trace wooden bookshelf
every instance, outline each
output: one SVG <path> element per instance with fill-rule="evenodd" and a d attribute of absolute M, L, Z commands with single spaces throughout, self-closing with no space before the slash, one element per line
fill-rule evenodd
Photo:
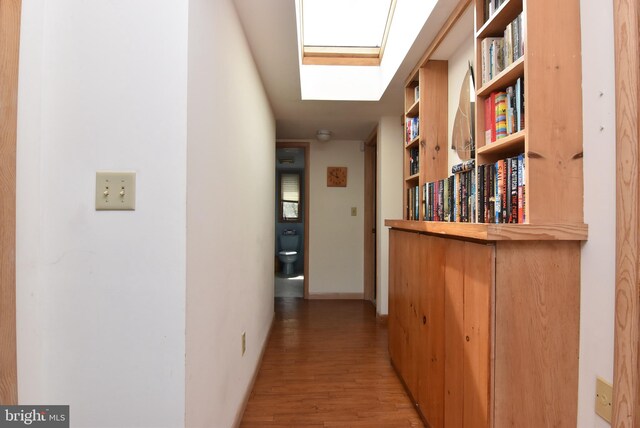
<path fill-rule="evenodd" d="M 448 89 L 448 66 L 446 61 L 429 61 L 421 67 L 407 81 L 405 92 L 405 136 L 404 169 L 405 184 L 403 197 L 405 210 L 405 220 L 409 220 L 408 215 L 411 210 L 407 207 L 411 203 L 407 194 L 409 189 L 418 186 L 418 215 L 420 220 L 424 217 L 422 187 L 426 182 L 445 177 L 447 169 L 447 110 L 441 107 L 447 103 Z M 407 119 L 419 117 L 419 132 L 418 136 L 407 142 Z M 419 145 L 420 168 L 418 174 L 411 174 L 410 163 L 410 152 Z M 415 97 L 415 87 L 420 87 L 419 98 Z"/>
<path fill-rule="evenodd" d="M 473 4 L 476 26 L 472 34 L 475 42 L 475 168 L 521 155 L 525 162 L 525 223 L 516 224 L 424 221 L 423 185 L 447 178 L 450 137 L 448 130 L 448 61 L 429 59 L 428 51 L 406 82 L 405 117 L 420 116 L 419 138 L 406 146 L 404 188 L 419 186 L 420 221 L 404 218 L 384 221 L 391 229 L 389 255 L 389 351 L 392 362 L 427 427 L 577 426 L 579 343 L 580 243 L 588 238 L 588 229 L 583 220 L 582 126 L 580 0 L 505 0 L 485 22 L 484 15 L 485 0 L 478 0 Z M 524 129 L 511 128 L 493 141 L 485 141 L 485 100 L 496 92 L 503 92 L 518 81 L 525 94 Z M 499 37 L 520 14 L 525 31 L 523 55 L 482 85 L 482 41 L 488 37 Z M 409 174 L 408 151 L 417 144 L 420 148 L 420 167 L 418 173 Z M 457 8 L 445 25 L 451 29 L 461 13 Z M 420 100 L 413 97 L 415 84 L 420 86 Z M 448 36 L 439 31 L 440 42 Z"/>

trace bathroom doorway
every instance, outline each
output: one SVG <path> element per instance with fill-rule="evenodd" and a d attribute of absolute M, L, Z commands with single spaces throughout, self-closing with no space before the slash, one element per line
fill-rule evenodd
<path fill-rule="evenodd" d="M 276 185 L 275 203 L 274 282 L 274 297 L 289 297 L 308 298 L 308 270 L 309 176 L 309 142 L 276 142 L 276 153 L 275 177 Z"/>

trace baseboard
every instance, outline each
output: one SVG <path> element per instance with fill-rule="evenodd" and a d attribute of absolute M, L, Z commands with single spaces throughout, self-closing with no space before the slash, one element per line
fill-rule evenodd
<path fill-rule="evenodd" d="M 268 333 L 263 343 L 262 349 L 255 368 L 252 377 L 251 381 L 246 391 L 244 399 L 241 407 L 236 415 L 233 427 L 238 428 L 241 422 L 253 389 L 258 374 L 261 367 L 263 358 L 273 329 L 275 317 L 275 313 L 273 313 Z"/>
<path fill-rule="evenodd" d="M 377 323 L 384 326 L 388 326 L 388 315 L 376 314 L 376 317 Z"/>
<path fill-rule="evenodd" d="M 364 293 L 360 292 L 361 293 L 309 293 L 308 299 L 323 300 L 364 300 Z"/>

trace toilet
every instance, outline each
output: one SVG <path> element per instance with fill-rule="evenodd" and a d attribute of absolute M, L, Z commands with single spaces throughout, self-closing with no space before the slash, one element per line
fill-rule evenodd
<path fill-rule="evenodd" d="M 280 249 L 278 253 L 279 260 L 281 261 L 282 267 L 281 273 L 287 276 L 293 275 L 294 271 L 294 264 L 298 257 L 298 251 L 299 237 L 294 230 L 285 230 L 282 235 L 279 236 Z"/>

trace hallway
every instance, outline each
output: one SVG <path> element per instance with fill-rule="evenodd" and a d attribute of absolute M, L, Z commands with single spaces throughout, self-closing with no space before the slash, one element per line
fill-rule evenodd
<path fill-rule="evenodd" d="M 275 321 L 258 375 L 240 427 L 422 427 L 423 425 L 390 364 L 387 349 L 387 327 L 376 323 L 375 309 L 371 303 L 360 300 L 306 300 L 290 298 L 277 298 L 275 305 Z"/>

